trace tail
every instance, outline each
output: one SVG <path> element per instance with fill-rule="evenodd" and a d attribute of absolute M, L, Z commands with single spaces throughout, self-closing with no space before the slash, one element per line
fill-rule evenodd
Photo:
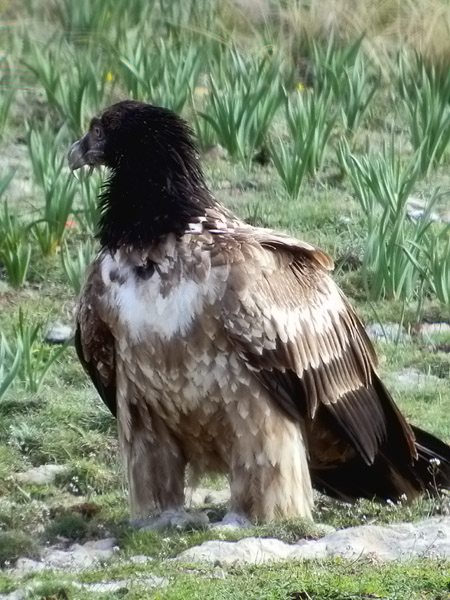
<path fill-rule="evenodd" d="M 414 467 L 415 472 L 421 480 L 423 485 L 423 489 L 432 491 L 434 488 L 438 490 L 450 490 L 450 446 L 446 444 L 438 438 L 431 434 L 415 426 L 412 426 L 413 431 L 416 438 L 415 442 L 418 454 L 418 459 Z"/>
<path fill-rule="evenodd" d="M 450 489 L 450 446 L 431 434 L 412 425 L 417 453 L 417 458 L 410 463 L 398 462 L 394 456 L 381 452 L 377 456 L 373 464 L 369 465 L 358 456 L 344 464 L 328 469 L 313 470 L 311 474 L 314 486 L 318 489 L 329 495 L 343 500 L 350 501 L 360 497 L 384 501 L 390 499 L 395 501 L 405 496 L 410 500 L 425 492 L 434 495 L 440 491 Z"/>

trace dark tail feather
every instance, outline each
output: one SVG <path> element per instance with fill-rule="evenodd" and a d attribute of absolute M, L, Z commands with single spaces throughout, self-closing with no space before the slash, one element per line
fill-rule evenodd
<path fill-rule="evenodd" d="M 415 471 L 420 478 L 425 489 L 429 490 L 433 488 L 450 490 L 450 446 L 445 443 L 433 435 L 415 426 L 411 426 L 416 438 L 416 446 L 418 454 L 418 460 L 413 467 Z"/>
<path fill-rule="evenodd" d="M 349 501 L 360 497 L 385 501 L 389 499 L 394 501 L 405 495 L 410 500 L 425 492 L 436 494 L 439 490 L 450 490 L 450 447 L 446 444 L 431 434 L 416 427 L 411 427 L 417 439 L 415 443 L 418 456 L 411 464 L 398 464 L 394 457 L 390 457 L 382 453 L 378 455 L 372 465 L 368 465 L 359 457 L 333 468 L 325 469 L 313 469 L 311 473 L 313 484 L 316 488 L 333 497 Z"/>

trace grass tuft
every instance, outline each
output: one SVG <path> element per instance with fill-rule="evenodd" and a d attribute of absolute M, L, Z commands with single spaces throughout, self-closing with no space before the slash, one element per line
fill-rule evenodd
<path fill-rule="evenodd" d="M 37 547 L 36 540 L 31 536 L 21 531 L 0 531 L 0 567 L 5 567 L 12 566 L 19 557 L 35 557 L 37 554 Z"/>

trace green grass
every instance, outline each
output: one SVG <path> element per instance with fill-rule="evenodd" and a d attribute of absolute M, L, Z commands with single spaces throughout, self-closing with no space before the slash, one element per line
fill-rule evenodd
<path fill-rule="evenodd" d="M 103 569 L 84 573 L 75 578 L 71 574 L 55 573 L 39 575 L 32 581 L 24 581 L 24 585 L 34 590 L 31 598 L 68 598 L 76 600 L 124 597 L 128 600 L 140 600 L 144 598 L 163 600 L 191 600 L 195 599 L 220 600 L 236 599 L 267 600 L 293 600 L 302 599 L 348 600 L 378 598 L 389 600 L 402 600 L 407 597 L 416 600 L 447 600 L 449 591 L 448 563 L 428 560 L 380 565 L 374 564 L 371 560 L 365 559 L 351 562 L 339 560 L 254 566 L 243 568 L 232 566 L 185 565 L 181 568 L 167 562 L 138 565 L 116 563 L 109 568 L 107 578 Z M 104 581 L 124 581 L 128 581 L 123 595 L 95 593 L 95 585 Z M 146 582 L 151 575 L 166 578 L 164 587 L 151 589 Z M 15 589 L 10 577 L 0 575 L 0 592 Z M 87 587 L 80 589 L 80 584 Z"/>

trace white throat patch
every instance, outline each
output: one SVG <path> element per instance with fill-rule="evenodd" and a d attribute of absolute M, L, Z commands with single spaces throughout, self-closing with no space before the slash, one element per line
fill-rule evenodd
<path fill-rule="evenodd" d="M 129 340 L 133 343 L 138 343 L 148 335 L 156 335 L 166 341 L 176 336 L 183 336 L 187 334 L 195 319 L 201 313 L 206 302 L 210 303 L 216 299 L 218 291 L 213 278 L 209 277 L 199 283 L 183 275 L 171 286 L 167 286 L 167 280 L 162 283 L 161 274 L 166 274 L 173 265 L 169 260 L 159 263 L 158 267 L 148 279 L 137 277 L 133 263 L 118 252 L 113 256 L 105 255 L 102 260 L 102 278 L 107 289 L 106 300 L 109 310 L 112 310 L 119 322 L 127 328 Z M 161 293 L 164 285 L 165 292 Z"/>

